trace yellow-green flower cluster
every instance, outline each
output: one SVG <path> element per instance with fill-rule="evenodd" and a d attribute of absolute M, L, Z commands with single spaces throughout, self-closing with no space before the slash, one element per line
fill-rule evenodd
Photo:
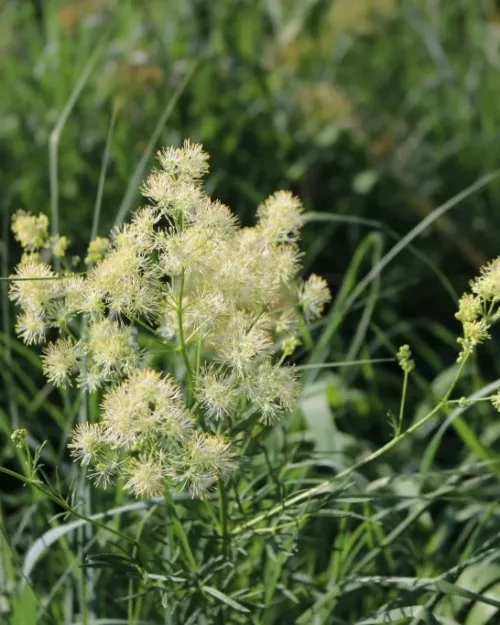
<path fill-rule="evenodd" d="M 493 260 L 481 268 L 480 275 L 470 283 L 470 292 L 464 293 L 459 301 L 459 309 L 455 316 L 463 325 L 463 335 L 458 340 L 462 347 L 457 361 L 461 362 L 471 354 L 479 344 L 490 338 L 489 330 L 492 324 L 500 318 L 500 257 Z"/>
<path fill-rule="evenodd" d="M 29 254 L 24 256 L 16 269 L 16 274 L 13 276 L 9 294 L 11 299 L 17 303 L 22 310 L 17 319 L 16 330 L 19 335 L 27 344 L 42 343 L 45 339 L 47 330 L 58 321 L 58 305 L 63 296 L 63 286 L 52 268 L 36 254 Z"/>
<path fill-rule="evenodd" d="M 86 275 L 58 274 L 38 257 L 26 257 L 17 269 L 17 279 L 12 283 L 11 296 L 23 309 L 18 320 L 18 332 L 28 342 L 43 342 L 50 328 L 60 329 L 61 337 L 48 345 L 43 354 L 44 371 L 50 382 L 62 387 L 73 379 L 90 393 L 102 389 L 102 422 L 76 427 L 71 445 L 72 454 L 90 467 L 95 480 L 104 485 L 121 476 L 127 488 L 137 496 L 161 495 L 167 481 L 186 485 L 195 496 L 203 496 L 218 479 L 225 479 L 234 468 L 234 452 L 227 434 L 238 419 L 259 419 L 268 425 L 295 408 L 299 390 L 295 368 L 282 363 L 298 347 L 300 325 L 318 318 L 331 297 L 325 280 L 314 275 L 304 282 L 300 281 L 301 255 L 298 243 L 304 220 L 302 203 L 288 191 L 277 191 L 258 207 L 256 227 L 242 228 L 229 208 L 204 194 L 203 179 L 208 170 L 208 156 L 200 146 L 186 141 L 182 148 L 170 148 L 159 152 L 159 168 L 151 173 L 142 189 L 152 205 L 137 210 L 129 223 L 111 233 L 110 239 L 97 238 L 90 244 L 86 261 L 88 268 Z M 183 370 L 182 390 L 172 378 L 146 367 L 146 359 L 137 346 L 136 333 L 144 324 L 160 340 L 177 349 Z M 24 215 L 15 217 L 16 236 L 33 250 L 46 234 L 46 225 Z"/>
<path fill-rule="evenodd" d="M 48 239 L 48 231 L 49 221 L 47 216 L 41 213 L 38 215 L 32 215 L 20 210 L 14 214 L 12 222 L 12 230 L 16 239 L 26 251 L 35 251 L 43 247 L 46 243 Z"/>
<path fill-rule="evenodd" d="M 415 363 L 412 357 L 410 346 L 405 344 L 400 347 L 397 353 L 397 358 L 399 365 L 405 374 L 409 374 L 415 367 Z"/>
<path fill-rule="evenodd" d="M 110 243 L 109 239 L 104 237 L 97 237 L 91 241 L 88 247 L 87 255 L 85 259 L 86 264 L 92 265 L 102 260 L 109 247 Z"/>

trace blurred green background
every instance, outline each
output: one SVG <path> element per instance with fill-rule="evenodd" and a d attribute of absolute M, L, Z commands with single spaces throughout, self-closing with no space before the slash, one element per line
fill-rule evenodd
<path fill-rule="evenodd" d="M 3 275 L 16 263 L 20 253 L 8 235 L 10 216 L 17 208 L 59 216 L 52 223 L 71 238 L 75 252 L 83 254 L 91 234 L 105 235 L 140 204 L 139 184 L 154 163 L 154 152 L 161 146 L 178 144 L 186 137 L 202 142 L 211 156 L 211 172 L 207 191 L 232 207 L 245 223 L 251 223 L 256 205 L 277 188 L 290 188 L 302 198 L 307 210 L 323 214 L 311 220 L 304 235 L 305 269 L 325 275 L 336 294 L 358 250 L 357 281 L 369 271 L 374 240 L 380 256 L 443 203 L 498 166 L 500 67 L 500 10 L 495 0 L 260 0 L 121 1 L 103 0 L 52 1 L 3 2 L 0 17 L 0 61 L 2 88 L 0 103 L 0 204 L 3 223 Z M 426 363 L 436 372 L 444 365 L 438 358 L 452 356 L 442 335 L 458 333 L 453 290 L 460 294 L 483 261 L 497 254 L 499 184 L 491 184 L 462 201 L 425 231 L 381 272 L 373 320 L 394 342 L 416 340 Z M 360 319 L 346 318 L 347 330 L 330 337 L 330 357 L 344 356 Z"/>
<path fill-rule="evenodd" d="M 91 235 L 106 235 L 113 224 L 121 223 L 141 201 L 138 189 L 160 147 L 180 143 L 185 137 L 202 143 L 211 156 L 208 192 L 232 207 L 245 224 L 252 222 L 256 205 L 277 188 L 293 189 L 312 213 L 304 233 L 305 269 L 326 276 L 335 297 L 352 289 L 413 228 L 429 217 L 433 224 L 382 269 L 336 325 L 328 318 L 314 329 L 322 339 L 322 360 L 336 361 L 393 356 L 402 343 L 411 343 L 420 374 L 409 392 L 413 414 L 418 415 L 453 372 L 459 324 L 453 317 L 458 296 L 484 261 L 500 253 L 500 184 L 492 182 L 458 202 L 440 219 L 431 219 L 441 205 L 500 166 L 500 2 L 493 0 L 138 0 L 3 1 L 0 6 L 0 211 L 2 223 L 2 276 L 8 275 L 20 254 L 9 233 L 11 214 L 19 208 L 58 217 L 51 222 L 71 238 L 74 251 L 82 256 Z M 317 452 L 354 448 L 353 456 L 387 440 L 390 433 L 387 414 L 398 412 L 401 378 L 396 366 L 366 366 L 310 377 L 309 384 L 321 379 L 328 423 L 321 425 L 305 416 L 313 440 L 336 437 Z M 35 442 L 68 430 L 62 409 L 46 400 L 52 391 L 43 385 L 37 358 L 9 338 L 13 315 L 7 303 L 7 283 L 2 281 L 3 353 L 1 428 L 6 437 L 17 424 L 27 426 Z M 437 448 L 436 461 L 443 471 L 476 454 L 496 446 L 499 433 L 490 409 L 479 407 L 475 414 L 472 438 L 450 430 Z M 404 443 L 390 463 L 373 469 L 374 477 L 417 469 L 430 435 L 427 428 L 411 445 Z M 493 342 L 484 352 L 463 393 L 475 390 L 499 375 L 500 361 Z M 0 446 L 0 462 L 12 462 L 12 445 Z"/>
<path fill-rule="evenodd" d="M 3 2 L 0 20 L 0 64 L 3 84 L 0 106 L 1 209 L 5 224 L 16 208 L 50 213 L 55 205 L 60 215 L 60 227 L 81 249 L 90 236 L 96 200 L 103 204 L 97 231 L 102 234 L 140 202 L 138 184 L 152 164 L 157 147 L 178 143 L 186 136 L 203 143 L 211 155 L 212 173 L 208 182 L 209 191 L 231 206 L 245 220 L 251 220 L 255 205 L 276 188 L 291 188 L 302 197 L 307 209 L 347 217 L 335 225 L 311 225 L 306 234 L 311 264 L 328 275 L 334 289 L 370 224 L 354 218 L 376 221 L 386 247 L 391 241 L 388 229 L 402 235 L 438 206 L 497 165 L 500 42 L 499 11 L 494 0 L 304 0 L 151 2 L 94 0 L 66 2 Z M 498 187 L 488 187 L 435 224 L 418 243 L 419 249 L 462 287 L 468 275 L 497 250 L 495 225 Z M 390 269 L 392 287 L 403 289 L 391 303 L 423 313 L 436 304 L 433 277 L 420 262 L 404 257 L 404 270 Z"/>

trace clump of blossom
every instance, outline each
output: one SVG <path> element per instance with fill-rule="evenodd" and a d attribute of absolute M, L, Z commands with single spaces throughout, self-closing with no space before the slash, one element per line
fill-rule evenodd
<path fill-rule="evenodd" d="M 470 284 L 470 291 L 463 294 L 459 301 L 458 310 L 455 316 L 461 323 L 463 329 L 462 336 L 458 338 L 461 349 L 457 361 L 463 364 L 474 352 L 478 345 L 491 338 L 490 330 L 494 323 L 500 319 L 500 257 L 497 257 L 483 266 L 478 277 L 472 280 Z M 500 411 L 500 390 L 488 398 L 495 410 Z M 461 405 L 466 406 L 470 404 L 471 399 L 462 398 Z"/>
<path fill-rule="evenodd" d="M 298 245 L 305 217 L 301 201 L 288 191 L 278 191 L 258 206 L 256 226 L 243 229 L 228 207 L 206 195 L 202 182 L 208 170 L 208 156 L 200 146 L 186 141 L 181 148 L 169 148 L 158 153 L 159 168 L 152 172 L 141 189 L 151 204 L 136 210 L 129 223 L 90 243 L 83 274 L 65 272 L 44 262 L 35 253 L 48 242 L 46 218 L 17 213 L 12 228 L 28 254 L 16 269 L 9 296 L 21 307 L 16 330 L 27 343 L 41 343 L 51 338 L 42 355 L 44 373 L 54 386 L 68 386 L 74 378 L 85 391 L 101 393 L 101 422 L 76 426 L 70 445 L 72 456 L 89 467 L 91 478 L 104 487 L 121 477 L 125 488 L 138 497 L 160 496 L 168 486 L 185 485 L 195 497 L 204 497 L 219 480 L 227 480 L 236 467 L 237 450 L 230 438 L 231 427 L 245 419 L 271 424 L 295 409 L 300 391 L 296 369 L 285 361 L 300 344 L 300 327 L 320 317 L 331 296 L 325 280 L 314 275 L 304 282 L 300 278 L 302 254 Z M 139 347 L 137 338 L 143 327 L 178 357 L 177 380 L 156 370 Z M 68 241 L 62 236 L 51 242 L 54 257 L 65 253 Z"/>
<path fill-rule="evenodd" d="M 43 371 L 49 382 L 51 382 L 56 386 L 63 387 L 71 383 L 71 377 L 77 369 L 78 363 L 77 352 L 75 342 L 70 338 L 60 338 L 55 341 L 48 344 L 44 351 L 42 362 Z"/>
<path fill-rule="evenodd" d="M 457 361 L 462 362 L 470 356 L 478 345 L 490 338 L 489 330 L 493 323 L 500 318 L 500 256 L 482 267 L 479 276 L 470 282 L 470 292 L 464 293 L 460 299 L 458 310 L 455 316 L 462 324 L 463 330 L 463 336 L 459 337 L 458 342 L 462 345 Z"/>
<path fill-rule="evenodd" d="M 104 237 L 95 237 L 89 244 L 85 260 L 86 264 L 91 265 L 96 263 L 102 260 L 110 245 L 109 239 Z"/>
<path fill-rule="evenodd" d="M 9 293 L 10 298 L 20 306 L 21 312 L 17 318 L 16 331 L 26 344 L 40 343 L 44 342 L 47 330 L 54 325 L 55 317 L 55 303 L 62 298 L 62 285 L 55 272 L 51 266 L 41 260 L 37 254 L 24 255 L 20 263 L 16 268 L 16 273 L 13 277 Z"/>
<path fill-rule="evenodd" d="M 121 324 L 113 319 L 105 318 L 101 319 L 97 318 L 94 322 L 89 324 L 86 335 L 78 345 L 85 357 L 85 367 L 81 367 L 79 382 L 81 386 L 94 390 L 113 380 L 125 375 L 133 373 L 136 369 L 140 361 L 140 354 L 134 336 L 133 328 L 129 325 Z"/>
<path fill-rule="evenodd" d="M 212 365 L 203 369 L 197 377 L 196 384 L 196 396 L 204 410 L 208 420 L 216 422 L 235 414 L 240 395 L 237 383 L 237 379 L 233 373 L 227 373 L 220 367 Z"/>
<path fill-rule="evenodd" d="M 471 284 L 471 290 L 483 303 L 492 302 L 497 302 L 500 298 L 500 257 L 497 258 L 488 263 L 481 268 L 480 276 L 475 279 Z"/>
<path fill-rule="evenodd" d="M 46 244 L 48 237 L 48 230 L 49 222 L 48 218 L 45 214 L 41 213 L 37 215 L 33 215 L 19 209 L 14 215 L 12 221 L 12 230 L 16 239 L 26 251 L 34 251 L 40 249 Z"/>
<path fill-rule="evenodd" d="M 54 236 L 49 241 L 50 248 L 54 257 L 58 258 L 62 258 L 66 255 L 70 242 L 67 236 Z"/>
<path fill-rule="evenodd" d="M 302 286 L 299 293 L 299 302 L 303 310 L 304 316 L 309 321 L 320 317 L 325 306 L 330 301 L 330 292 L 327 283 L 322 277 L 312 274 Z"/>

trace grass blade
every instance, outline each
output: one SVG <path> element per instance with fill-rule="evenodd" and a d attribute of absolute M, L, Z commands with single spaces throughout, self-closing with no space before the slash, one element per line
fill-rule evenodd
<path fill-rule="evenodd" d="M 204 585 L 202 588 L 206 593 L 226 604 L 232 608 L 240 612 L 245 613 L 251 612 L 246 608 L 224 593 L 213 587 Z"/>

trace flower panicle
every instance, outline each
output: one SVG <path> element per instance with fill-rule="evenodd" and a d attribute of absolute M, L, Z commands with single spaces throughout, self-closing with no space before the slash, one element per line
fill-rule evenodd
<path fill-rule="evenodd" d="M 303 203 L 288 190 L 277 191 L 258 206 L 255 227 L 243 227 L 228 207 L 204 193 L 204 180 L 209 171 L 209 157 L 201 145 L 187 141 L 180 147 L 163 148 L 158 154 L 158 167 L 150 173 L 141 190 L 148 203 L 134 212 L 129 222 L 90 242 L 81 273 L 74 273 L 75 261 L 66 259 L 69 241 L 65 236 L 49 237 L 47 216 L 17 212 L 13 220 L 13 232 L 25 251 L 10 287 L 10 298 L 20 307 L 16 331 L 27 344 L 45 344 L 42 354 L 43 371 L 50 383 L 62 388 L 74 384 L 88 392 L 102 395 L 100 423 L 80 423 L 75 429 L 69 446 L 71 455 L 87 467 L 92 481 L 105 487 L 121 477 L 127 491 L 137 497 L 161 496 L 166 488 L 184 484 L 194 497 L 205 497 L 219 480 L 229 479 L 237 465 L 236 449 L 229 434 L 233 426 L 245 418 L 271 425 L 296 408 L 300 390 L 296 369 L 284 362 L 300 344 L 300 328 L 319 317 L 332 297 L 325 279 L 315 276 L 301 282 L 302 256 L 300 238 L 305 221 Z M 142 330 L 180 359 L 173 368 L 181 383 L 155 369 L 153 355 L 139 348 Z"/>
<path fill-rule="evenodd" d="M 478 345 L 491 338 L 489 331 L 491 327 L 500 317 L 500 256 L 482 266 L 479 275 L 470 282 L 470 291 L 463 294 L 458 303 L 458 310 L 455 315 L 462 325 L 462 335 L 457 340 L 461 347 L 458 357 L 458 362 L 464 362 L 475 350 Z"/>

